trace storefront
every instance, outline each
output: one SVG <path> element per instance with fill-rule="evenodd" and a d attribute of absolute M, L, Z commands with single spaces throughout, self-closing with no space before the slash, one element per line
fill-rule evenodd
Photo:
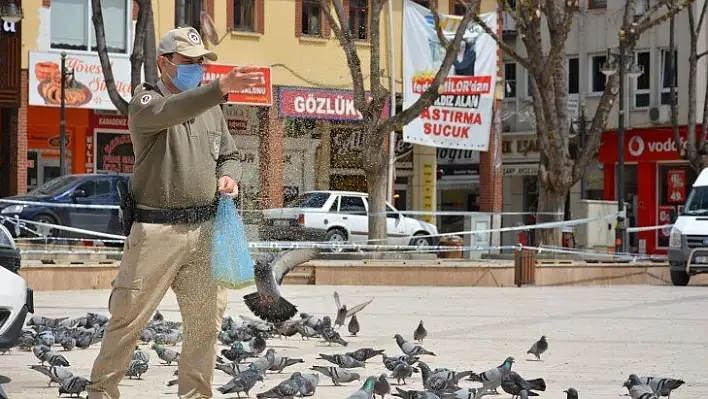
<path fill-rule="evenodd" d="M 18 179 L 23 179 L 22 174 L 18 173 L 24 162 L 20 162 L 23 157 L 23 149 L 18 141 L 19 133 L 19 110 L 21 106 L 20 90 L 21 58 L 21 30 L 20 23 L 9 23 L 0 19 L 0 196 L 15 195 L 23 184 L 19 184 Z"/>
<path fill-rule="evenodd" d="M 126 116 L 114 114 L 107 114 L 94 111 L 91 115 L 90 132 L 85 138 L 85 173 L 111 173 L 128 174 L 132 173 L 135 159 Z"/>
<path fill-rule="evenodd" d="M 658 128 L 654 129 L 633 129 L 625 133 L 625 173 L 625 201 L 628 205 L 627 214 L 630 226 L 656 226 L 671 223 L 671 212 L 680 210 L 685 201 L 691 186 L 696 178 L 696 174 L 686 161 L 679 157 L 671 128 Z M 616 166 L 618 155 L 617 132 L 605 132 L 597 159 L 604 164 L 604 200 L 616 200 Z M 630 236 L 630 244 L 638 253 L 666 253 L 669 238 L 670 228 L 640 232 Z M 686 140 L 686 127 L 680 127 L 681 140 Z M 686 145 L 683 141 L 679 146 Z"/>

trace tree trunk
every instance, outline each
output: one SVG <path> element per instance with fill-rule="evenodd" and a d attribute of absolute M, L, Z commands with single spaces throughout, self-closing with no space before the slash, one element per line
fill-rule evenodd
<path fill-rule="evenodd" d="M 156 48 L 156 41 L 154 21 L 154 14 L 152 8 L 152 1 L 150 0 L 144 2 L 145 4 L 146 22 L 144 44 L 143 60 L 145 81 L 151 84 L 155 84 L 158 79 L 158 74 Z"/>
<path fill-rule="evenodd" d="M 105 31 L 100 0 L 91 0 L 92 12 L 92 21 L 94 26 L 97 45 L 97 51 L 101 65 L 109 97 L 119 112 L 125 115 L 128 115 L 128 103 L 118 92 L 116 87 L 111 64 L 108 53 L 105 37 Z"/>
<path fill-rule="evenodd" d="M 539 196 L 536 223 L 544 223 L 558 221 L 563 218 L 563 213 L 566 200 L 566 192 L 555 189 L 547 182 L 544 182 L 543 179 L 539 179 Z M 551 229 L 537 229 L 536 240 L 536 244 L 554 245 L 559 246 L 562 242 L 562 230 L 559 228 L 553 228 Z"/>
<path fill-rule="evenodd" d="M 177 28 L 186 26 L 186 11 L 185 0 L 175 0 L 175 27 Z"/>
<path fill-rule="evenodd" d="M 135 29 L 133 48 L 130 58 L 131 64 L 131 92 L 134 92 L 136 87 L 138 87 L 142 82 L 142 77 L 141 72 L 144 60 L 144 47 L 147 22 L 147 14 L 146 10 L 147 6 L 145 0 L 141 0 L 138 4 L 139 8 Z"/>
<path fill-rule="evenodd" d="M 376 240 L 371 243 L 380 245 L 387 244 L 386 202 L 388 193 L 387 181 L 388 179 L 388 152 L 380 133 L 381 132 L 371 131 L 366 136 L 374 140 L 368 140 L 365 146 L 366 150 L 362 155 L 365 174 L 367 181 L 369 210 L 368 223 L 368 235 L 370 240 Z"/>

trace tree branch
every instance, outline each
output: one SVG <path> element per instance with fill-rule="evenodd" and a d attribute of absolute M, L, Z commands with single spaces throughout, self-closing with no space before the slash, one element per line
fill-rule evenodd
<path fill-rule="evenodd" d="M 131 94 L 141 83 L 142 79 L 141 70 L 143 66 L 144 58 L 144 52 L 146 29 L 149 15 L 144 7 L 146 7 L 146 1 L 142 0 L 138 3 L 139 9 L 135 29 L 133 48 L 130 58 L 131 64 Z"/>
<path fill-rule="evenodd" d="M 695 1 L 693 0 L 682 0 L 677 6 L 670 9 L 664 14 L 652 20 L 650 15 L 658 10 L 658 9 L 667 4 L 666 2 L 657 2 L 649 8 L 651 9 L 645 13 L 645 17 L 641 19 L 634 30 L 633 35 L 638 37 L 644 32 L 653 27 L 663 23 L 670 19 L 674 15 L 678 14 L 680 12 L 686 7 Z"/>
<path fill-rule="evenodd" d="M 694 30 L 697 34 L 700 33 L 703 24 L 705 19 L 706 14 L 708 11 L 708 2 L 704 1 L 703 4 L 700 15 L 698 24 L 697 29 Z M 692 12 L 692 7 L 689 7 L 691 10 Z"/>
<path fill-rule="evenodd" d="M 141 9 L 145 7 L 146 18 L 147 22 L 145 27 L 146 31 L 144 42 L 143 59 L 144 74 L 145 81 L 151 84 L 156 84 L 158 78 L 158 74 L 156 48 L 156 42 L 154 20 L 154 14 L 152 8 L 152 0 L 141 0 Z"/>
<path fill-rule="evenodd" d="M 679 128 L 677 104 L 675 100 L 676 96 L 676 92 L 675 83 L 673 78 L 676 67 L 676 60 L 674 56 L 675 46 L 675 16 L 670 17 L 669 31 L 669 48 L 668 55 L 669 59 L 670 89 L 670 96 L 671 100 L 670 109 L 670 115 L 672 131 L 676 145 L 678 155 L 681 157 L 695 153 L 695 124 L 688 123 L 687 149 L 684 153 L 683 147 L 677 143 L 681 143 L 681 138 Z M 689 83 L 688 88 L 689 102 L 693 98 L 695 101 L 695 70 L 689 73 Z M 695 119 L 695 106 L 689 105 L 688 116 L 688 120 Z M 691 22 L 694 20 L 691 9 L 689 12 L 689 18 Z M 691 40 L 691 47 L 693 47 L 693 40 Z M 690 65 L 689 69 L 693 69 L 693 65 Z M 692 63 L 693 57 L 688 62 Z"/>
<path fill-rule="evenodd" d="M 92 19 L 95 30 L 95 34 L 97 43 L 97 50 L 101 65 L 109 97 L 119 112 L 125 115 L 128 115 L 128 103 L 118 92 L 116 87 L 111 64 L 108 54 L 105 36 L 105 31 L 100 0 L 91 0 L 92 12 Z"/>
<path fill-rule="evenodd" d="M 515 60 L 526 69 L 530 69 L 530 65 L 529 60 L 519 55 L 519 53 L 498 36 L 496 32 L 492 31 L 487 24 L 483 21 L 475 14 L 472 18 L 476 24 L 478 24 L 485 32 L 487 34 L 492 37 L 497 44 L 503 51 L 504 53 L 508 55 Z M 516 5 L 519 7 L 519 4 Z"/>
<path fill-rule="evenodd" d="M 443 47 L 448 47 L 448 42 L 447 38 L 445 38 L 441 23 L 439 12 L 439 8 L 436 0 L 431 0 L 430 5 L 430 10 L 433 15 L 436 34 L 438 39 L 440 43 Z"/>
<path fill-rule="evenodd" d="M 384 1 L 380 0 L 372 0 L 370 5 L 371 9 L 370 28 L 370 40 L 371 44 L 370 65 L 370 87 L 372 99 L 367 106 L 367 110 L 370 120 L 378 122 L 382 116 L 382 112 L 386 101 L 385 97 L 388 92 L 383 86 L 381 82 L 381 54 L 380 37 L 381 15 Z"/>

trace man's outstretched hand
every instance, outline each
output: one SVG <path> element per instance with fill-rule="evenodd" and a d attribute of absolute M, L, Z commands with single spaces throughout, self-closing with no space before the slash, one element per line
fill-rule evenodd
<path fill-rule="evenodd" d="M 218 179 L 218 191 L 221 193 L 226 194 L 232 197 L 232 198 L 238 196 L 238 185 L 235 180 L 228 176 L 223 176 Z"/>
<path fill-rule="evenodd" d="M 239 91 L 253 87 L 264 82 L 264 77 L 262 73 L 258 72 L 247 72 L 247 69 L 243 68 L 233 68 L 229 73 L 219 78 L 219 86 L 223 94 L 227 94 L 231 92 Z"/>

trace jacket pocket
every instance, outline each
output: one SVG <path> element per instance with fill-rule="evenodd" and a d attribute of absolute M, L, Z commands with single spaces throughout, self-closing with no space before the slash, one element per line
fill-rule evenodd
<path fill-rule="evenodd" d="M 138 303 L 139 296 L 142 290 L 142 280 L 136 280 L 128 283 L 120 282 L 118 278 L 113 282 L 113 288 L 109 297 L 108 309 L 112 317 L 118 320 L 130 319 L 139 313 Z"/>
<path fill-rule="evenodd" d="M 210 148 L 210 151 L 215 161 L 219 158 L 222 137 L 222 133 L 217 131 L 208 131 L 208 144 Z"/>

